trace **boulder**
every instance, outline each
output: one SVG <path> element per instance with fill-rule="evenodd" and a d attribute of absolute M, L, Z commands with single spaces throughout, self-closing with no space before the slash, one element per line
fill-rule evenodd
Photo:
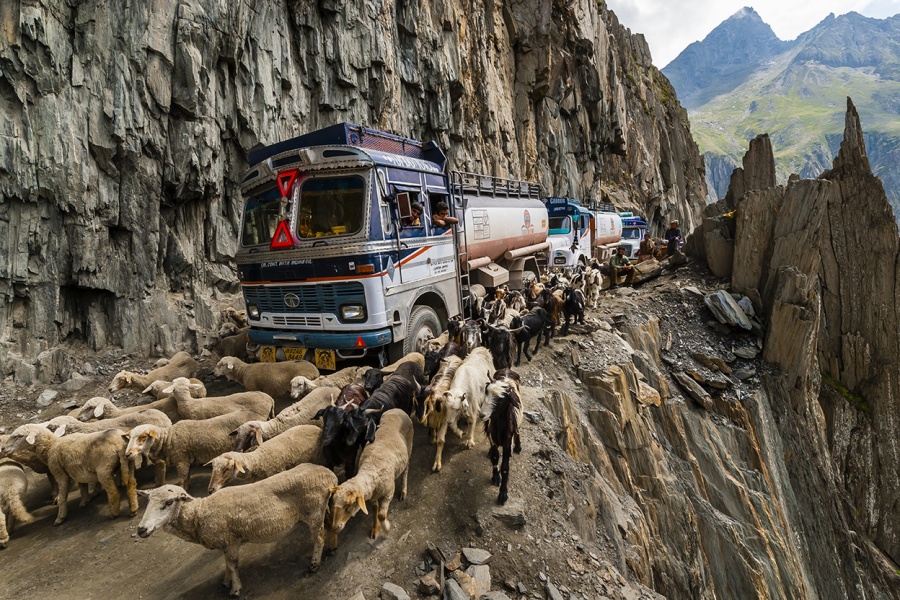
<path fill-rule="evenodd" d="M 701 407 L 707 410 L 713 407 L 713 402 L 711 396 L 693 379 L 683 372 L 677 372 L 672 375 L 688 395 L 692 399 Z"/>
<path fill-rule="evenodd" d="M 720 322 L 727 325 L 739 327 L 748 331 L 752 329 L 753 327 L 749 319 L 731 295 L 726 292 L 720 290 L 712 294 L 705 296 L 704 301 L 706 305 Z"/>

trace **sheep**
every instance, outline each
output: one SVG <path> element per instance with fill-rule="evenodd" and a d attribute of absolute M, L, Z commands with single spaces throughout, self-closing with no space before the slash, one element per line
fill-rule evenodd
<path fill-rule="evenodd" d="M 509 462 L 513 445 L 516 453 L 521 453 L 521 444 L 519 434 L 523 412 L 517 380 L 518 376 L 507 369 L 506 377 L 502 372 L 495 373 L 494 380 L 485 389 L 485 398 L 481 408 L 481 418 L 484 423 L 485 432 L 491 444 L 489 455 L 492 465 L 492 484 L 500 487 L 497 503 L 501 505 L 505 504 L 508 498 L 507 488 L 509 471 Z M 500 457 L 500 448 L 502 448 L 502 462 L 498 468 Z"/>
<path fill-rule="evenodd" d="M 224 323 L 223 326 L 226 324 L 232 324 L 238 328 L 247 328 L 249 324 L 246 314 L 246 311 L 242 310 L 239 311 L 231 307 L 228 307 L 222 310 L 222 315 Z"/>
<path fill-rule="evenodd" d="M 245 422 L 257 419 L 261 416 L 252 411 L 244 410 L 204 420 L 183 420 L 168 427 L 159 427 L 152 425 L 140 425 L 132 429 L 127 435 L 129 439 L 125 453 L 130 459 L 142 455 L 156 465 L 156 485 L 162 485 L 165 481 L 166 469 L 167 465 L 175 466 L 180 486 L 187 489 L 191 466 L 195 464 L 204 464 L 230 449 L 231 441 L 229 433 Z"/>
<path fill-rule="evenodd" d="M 320 565 L 325 541 L 325 517 L 331 490 L 339 482 L 333 472 L 319 465 L 303 464 L 258 482 L 222 490 L 205 498 L 193 498 L 180 486 L 168 485 L 140 494 L 150 499 L 137 531 L 139 537 L 146 538 L 164 526 L 167 531 L 187 541 L 199 544 L 208 549 L 222 550 L 226 565 L 224 584 L 230 585 L 230 596 L 239 596 L 242 588 L 238 571 L 239 550 L 242 543 L 265 543 L 275 541 L 301 522 L 306 524 L 314 540 L 310 571 L 316 571 Z"/>
<path fill-rule="evenodd" d="M 164 380 L 158 380 L 153 382 L 145 389 L 140 393 L 152 395 L 155 399 L 162 399 L 170 396 L 171 394 L 164 393 L 166 389 L 171 386 L 172 382 Z M 204 398 L 207 394 L 206 388 L 201 380 L 194 378 L 188 379 L 193 386 L 191 388 L 191 396 L 195 398 Z"/>
<path fill-rule="evenodd" d="M 347 385 L 353 383 L 364 383 L 365 373 L 372 368 L 368 366 L 363 367 L 348 367 L 340 370 L 327 376 L 320 376 L 313 381 L 303 376 L 294 377 L 291 381 L 291 396 L 294 400 L 302 398 L 318 387 L 332 387 L 343 388 Z"/>
<path fill-rule="evenodd" d="M 212 459 L 209 463 L 212 467 L 208 491 L 211 495 L 219 490 L 234 478 L 245 478 L 256 481 L 266 478 L 304 463 L 324 464 L 324 456 L 320 441 L 322 429 L 313 425 L 298 425 L 271 439 L 262 443 L 254 450 L 248 453 L 226 452 Z"/>
<path fill-rule="evenodd" d="M 114 477 L 116 470 L 120 471 L 122 483 L 126 488 L 131 517 L 137 513 L 136 481 L 134 475 L 134 462 L 126 458 L 126 447 L 123 430 L 113 429 L 91 433 L 77 434 L 59 438 L 42 426 L 33 424 L 19 426 L 10 436 L 7 447 L 11 452 L 33 448 L 36 455 L 48 466 L 58 485 L 57 503 L 58 513 L 54 525 L 59 525 L 67 519 L 67 500 L 70 478 L 79 484 L 82 507 L 89 501 L 88 483 L 99 483 L 107 493 L 110 516 L 115 519 L 120 513 L 120 496 Z"/>
<path fill-rule="evenodd" d="M 425 358 L 423 354 L 418 352 L 411 352 L 393 363 L 381 369 L 372 369 L 366 372 L 364 383 L 367 392 L 371 394 L 391 375 L 403 364 L 411 362 L 418 364 L 420 368 L 424 368 Z"/>
<path fill-rule="evenodd" d="M 196 398 L 191 397 L 191 389 L 196 385 L 191 383 L 185 378 L 176 378 L 170 387 L 163 391 L 175 399 L 179 412 L 184 419 L 203 420 L 241 410 L 250 410 L 266 418 L 274 417 L 274 401 L 272 397 L 264 392 L 245 392 L 218 397 Z"/>
<path fill-rule="evenodd" d="M 311 363 L 304 361 L 294 361 L 275 363 L 259 363 L 249 364 L 235 357 L 223 357 L 214 369 L 215 376 L 223 376 L 240 384 L 248 391 L 262 391 L 277 399 L 290 397 L 291 381 L 294 377 L 301 375 L 310 379 L 316 379 L 319 375 L 318 369 Z"/>
<path fill-rule="evenodd" d="M 475 427 L 485 387 L 490 381 L 489 373 L 494 370 L 493 361 L 490 351 L 485 348 L 477 348 L 470 353 L 457 370 L 449 390 L 443 394 L 445 404 L 447 408 L 447 425 L 461 438 L 465 438 L 465 448 L 472 448 L 475 444 Z M 466 435 L 459 429 L 456 423 L 461 412 L 467 416 L 468 424 L 468 434 Z"/>
<path fill-rule="evenodd" d="M 95 419 L 108 419 L 145 410 L 157 410 L 163 413 L 174 423 L 182 419 L 175 400 L 171 397 L 165 398 L 143 405 L 125 408 L 116 407 L 109 399 L 102 397 L 92 397 L 80 408 L 69 414 L 80 421 L 85 422 Z"/>
<path fill-rule="evenodd" d="M 432 469 L 433 472 L 439 472 L 442 468 L 442 455 L 448 425 L 446 405 L 444 407 L 444 392 L 449 390 L 455 374 L 463 361 L 459 356 L 451 355 L 444 359 L 430 386 L 426 388 L 427 398 L 421 404 L 420 422 L 430 428 L 430 441 L 437 446 L 435 458 Z"/>
<path fill-rule="evenodd" d="M 59 416 L 52 419 L 44 425 L 59 437 L 73 433 L 90 433 L 112 429 L 123 429 L 127 431 L 138 425 L 145 424 L 152 424 L 167 427 L 172 425 L 171 421 L 163 412 L 153 409 L 147 409 L 123 414 L 118 417 L 87 423 L 82 422 L 71 416 Z"/>
<path fill-rule="evenodd" d="M 23 500 L 27 491 L 28 485 L 27 477 L 23 466 L 14 461 L 0 463 L 0 549 L 7 547 L 10 538 L 9 533 L 13 530 L 16 523 L 21 524 L 31 523 L 34 519 L 23 504 Z"/>
<path fill-rule="evenodd" d="M 342 531 L 348 520 L 360 510 L 367 514 L 366 501 L 371 500 L 376 511 L 371 535 L 377 541 L 382 529 L 386 535 L 390 530 L 390 524 L 387 518 L 389 506 L 394 496 L 396 480 L 401 477 L 400 500 L 404 500 L 407 493 L 409 462 L 413 447 L 413 426 L 410 417 L 401 409 L 391 409 L 384 413 L 374 441 L 362 450 L 356 475 L 339 486 L 333 488 L 330 506 L 332 519 L 330 526 L 335 542 L 337 534 Z"/>
<path fill-rule="evenodd" d="M 232 356 L 238 358 L 243 359 L 248 357 L 248 353 L 246 348 L 248 340 L 247 332 L 249 328 L 238 329 L 232 325 L 233 330 L 229 330 L 224 326 L 219 330 L 218 334 L 211 337 L 204 345 L 205 349 L 210 350 L 220 357 Z M 225 323 L 226 326 L 231 324 Z"/>
<path fill-rule="evenodd" d="M 30 469 L 37 474 L 43 474 L 47 476 L 50 489 L 50 500 L 52 504 L 56 503 L 58 488 L 55 479 L 46 464 L 42 462 L 32 450 L 26 449 L 13 453 L 7 452 L 6 445 L 10 436 L 8 435 L 0 435 L 0 459 L 4 458 L 8 458 L 12 461 Z"/>
<path fill-rule="evenodd" d="M 186 352 L 181 351 L 177 353 L 163 366 L 150 371 L 147 375 L 121 370 L 113 379 L 108 390 L 111 394 L 126 387 L 139 391 L 143 390 L 159 379 L 169 381 L 177 377 L 195 377 L 200 365 Z"/>
<path fill-rule="evenodd" d="M 311 423 L 319 410 L 331 404 L 334 399 L 340 394 L 340 389 L 332 387 L 319 387 L 300 401 L 288 406 L 272 419 L 267 421 L 253 420 L 244 423 L 229 433 L 233 440 L 231 451 L 239 452 L 249 450 L 254 444 L 259 445 L 264 441 L 272 438 L 297 425 L 313 424 L 319 427 L 319 423 Z"/>

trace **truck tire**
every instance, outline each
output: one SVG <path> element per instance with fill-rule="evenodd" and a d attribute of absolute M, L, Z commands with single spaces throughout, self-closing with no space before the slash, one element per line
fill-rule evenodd
<path fill-rule="evenodd" d="M 420 352 L 421 344 L 428 339 L 437 337 L 441 334 L 442 330 L 439 319 L 435 311 L 430 306 L 418 306 L 413 309 L 410 318 L 406 337 L 403 341 L 403 354 L 407 355 L 412 352 Z"/>

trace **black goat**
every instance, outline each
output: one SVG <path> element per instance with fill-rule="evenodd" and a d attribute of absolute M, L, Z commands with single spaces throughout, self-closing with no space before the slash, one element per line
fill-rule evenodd
<path fill-rule="evenodd" d="M 426 351 L 424 365 L 424 374 L 426 382 L 430 382 L 439 369 L 441 360 L 451 355 L 459 356 L 461 358 L 465 358 L 466 354 L 465 349 L 455 342 L 449 341 L 438 351 Z"/>
<path fill-rule="evenodd" d="M 498 326 L 488 325 L 489 329 L 487 336 L 487 346 L 491 353 L 495 369 L 507 369 L 512 367 L 514 357 L 515 345 L 515 336 L 519 330 L 515 329 L 508 329 L 502 326 Z"/>
<path fill-rule="evenodd" d="M 418 392 L 425 382 L 423 370 L 417 362 L 411 361 L 400 364 L 390 377 L 385 381 L 356 409 L 347 413 L 346 424 L 347 436 L 345 440 L 348 445 L 362 441 L 362 446 L 373 441 L 376 428 L 384 411 L 398 408 L 409 414 L 413 413 Z"/>
<path fill-rule="evenodd" d="M 338 465 L 343 465 L 346 478 L 355 476 L 357 456 L 361 446 L 359 436 L 355 431 L 351 437 L 348 425 L 348 417 L 355 408 L 347 410 L 343 407 L 334 404 L 318 411 L 313 419 L 323 418 L 323 429 L 320 441 L 325 459 L 325 466 L 332 469 Z M 374 440 L 374 430 L 372 436 Z"/>
<path fill-rule="evenodd" d="M 481 412 L 481 417 L 485 424 L 485 431 L 491 445 L 488 455 L 492 463 L 492 484 L 500 486 L 497 504 L 505 504 L 508 498 L 509 462 L 513 448 L 516 453 L 521 453 L 521 444 L 519 433 L 522 416 L 522 408 L 517 381 L 518 377 L 503 377 L 498 380 L 495 372 L 495 380 L 487 386 Z M 500 462 L 500 448 L 502 448 L 502 462 Z"/>
<path fill-rule="evenodd" d="M 528 350 L 528 345 L 533 337 L 538 337 L 533 352 L 537 352 L 540 345 L 542 333 L 545 341 L 545 346 L 549 346 L 553 324 L 553 320 L 548 312 L 542 308 L 536 307 L 521 317 L 514 318 L 510 326 L 517 331 L 515 335 L 517 346 L 517 353 L 515 365 L 519 367 L 523 346 L 526 358 L 530 361 L 532 357 Z"/>
<path fill-rule="evenodd" d="M 570 318 L 574 318 L 575 323 L 579 323 L 584 325 L 584 314 L 586 303 L 584 292 L 578 288 L 565 288 L 564 295 L 563 312 L 565 321 L 561 331 L 561 335 L 568 335 Z"/>

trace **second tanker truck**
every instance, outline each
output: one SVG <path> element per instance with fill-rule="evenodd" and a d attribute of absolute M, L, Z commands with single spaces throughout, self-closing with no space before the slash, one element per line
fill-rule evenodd
<path fill-rule="evenodd" d="M 537 254 L 548 250 L 548 215 L 538 184 L 447 170 L 447 157 L 434 142 L 423 143 L 345 122 L 250 152 L 250 167 L 241 185 L 244 202 L 241 232 L 236 260 L 250 326 L 250 348 L 263 360 L 311 358 L 321 369 L 334 369 L 338 360 L 376 353 L 383 362 L 420 348 L 423 341 L 440 334 L 448 319 L 464 313 L 470 291 L 477 283 L 489 289 L 505 283 L 518 288 L 528 272 L 538 275 Z M 459 222 L 448 226 L 433 218 L 444 209 Z"/>

